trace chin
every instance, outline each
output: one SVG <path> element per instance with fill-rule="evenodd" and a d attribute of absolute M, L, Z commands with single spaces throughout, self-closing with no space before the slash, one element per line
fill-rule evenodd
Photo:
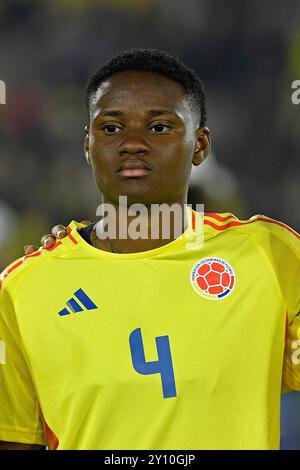
<path fill-rule="evenodd" d="M 165 201 L 164 197 L 163 200 L 160 196 L 152 194 L 145 194 L 145 192 L 123 192 L 118 194 L 106 194 L 102 193 L 105 201 L 110 201 L 115 204 L 119 204 L 120 202 L 119 197 L 124 196 L 127 198 L 127 206 L 135 204 L 142 204 L 146 205 L 155 204 L 160 204 Z"/>
<path fill-rule="evenodd" d="M 157 203 L 160 199 L 159 195 L 153 193 L 153 188 L 143 188 L 139 185 L 134 185 L 130 188 L 119 188 L 115 191 L 101 191 L 106 201 L 111 201 L 114 203 L 119 204 L 119 196 L 127 196 L 127 205 L 131 205 L 135 203 L 145 204 L 145 205 L 153 203 Z"/>

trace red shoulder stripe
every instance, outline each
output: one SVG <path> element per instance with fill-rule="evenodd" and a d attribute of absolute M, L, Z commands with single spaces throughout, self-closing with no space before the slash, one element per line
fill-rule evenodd
<path fill-rule="evenodd" d="M 206 213 L 203 215 L 213 218 L 218 221 L 223 222 L 231 218 L 236 219 L 236 217 L 232 215 L 229 215 L 225 217 L 223 217 L 220 215 L 216 213 Z"/>
<path fill-rule="evenodd" d="M 12 271 L 19 267 L 28 259 L 34 257 L 40 256 L 44 250 L 48 251 L 52 251 L 56 249 L 58 246 L 62 244 L 62 243 L 59 239 L 51 248 L 41 247 L 41 251 L 37 251 L 29 255 L 27 255 L 22 258 L 10 267 L 4 274 L 2 278 L 2 281 L 0 281 L 0 289 L 2 283 Z M 77 241 L 74 239 L 76 243 L 77 245 Z"/>
<path fill-rule="evenodd" d="M 63 243 L 59 240 L 50 248 L 42 247 L 42 250 L 51 251 L 52 251 L 62 244 Z"/>
<path fill-rule="evenodd" d="M 73 236 L 70 232 L 71 232 L 71 227 L 69 226 L 67 227 L 68 235 L 69 239 L 75 244 L 78 244 L 78 242 Z"/>
<path fill-rule="evenodd" d="M 261 216 L 256 219 L 257 220 L 261 220 L 266 222 L 275 224 L 280 226 L 283 227 L 289 231 L 299 239 L 300 239 L 300 235 L 297 232 L 287 225 L 283 223 L 272 219 L 268 219 L 262 216 Z"/>
<path fill-rule="evenodd" d="M 205 219 L 204 222 L 204 224 L 206 224 L 210 226 L 219 231 L 221 231 L 231 227 L 234 226 L 245 225 L 242 223 L 237 221 L 233 221 L 228 223 L 227 224 L 222 226 L 218 225 L 211 221 Z"/>
<path fill-rule="evenodd" d="M 33 257 L 36 257 L 41 255 L 41 253 L 40 251 L 29 255 L 24 256 L 23 258 L 14 264 L 7 270 L 3 276 L 2 281 L 7 278 L 8 275 L 13 271 L 24 263 L 26 259 Z"/>
<path fill-rule="evenodd" d="M 238 226 L 245 225 L 256 222 L 257 221 L 263 221 L 269 223 L 270 223 L 284 227 L 299 239 L 300 239 L 300 235 L 295 231 L 291 228 L 285 224 L 278 221 L 276 221 L 272 219 L 268 219 L 262 216 L 260 216 L 253 220 L 250 220 L 246 222 L 232 221 L 225 225 L 221 226 L 218 225 L 209 220 L 204 220 L 204 223 L 211 226 L 215 229 L 219 231 L 225 230 L 233 226 Z"/>

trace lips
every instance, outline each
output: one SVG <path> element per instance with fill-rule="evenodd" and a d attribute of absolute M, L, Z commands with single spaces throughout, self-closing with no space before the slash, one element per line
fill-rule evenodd
<path fill-rule="evenodd" d="M 125 177 L 136 177 L 145 176 L 151 173 L 151 169 L 143 162 L 139 160 L 127 160 L 121 164 L 117 171 L 118 174 Z"/>

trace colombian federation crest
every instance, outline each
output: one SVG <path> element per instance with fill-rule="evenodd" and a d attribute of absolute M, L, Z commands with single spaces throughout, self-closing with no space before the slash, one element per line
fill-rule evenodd
<path fill-rule="evenodd" d="M 219 300 L 228 296 L 234 290 L 236 276 L 233 269 L 228 262 L 221 258 L 213 257 L 209 258 L 205 258 L 196 263 L 192 269 L 191 272 L 190 278 L 192 286 L 197 293 L 199 295 L 207 299 L 214 300 Z"/>

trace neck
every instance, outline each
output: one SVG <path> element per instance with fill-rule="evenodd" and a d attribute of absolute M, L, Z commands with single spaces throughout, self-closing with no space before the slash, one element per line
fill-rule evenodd
<path fill-rule="evenodd" d="M 186 206 L 187 202 L 186 197 L 180 200 L 159 204 L 146 205 L 136 204 L 133 207 L 123 203 L 118 204 L 112 201 L 104 200 L 100 207 L 101 211 L 96 214 L 102 216 L 91 235 L 91 241 L 96 248 L 116 253 L 133 253 L 151 250 L 165 245 L 173 241 L 181 235 L 185 230 L 187 225 L 186 220 Z"/>

